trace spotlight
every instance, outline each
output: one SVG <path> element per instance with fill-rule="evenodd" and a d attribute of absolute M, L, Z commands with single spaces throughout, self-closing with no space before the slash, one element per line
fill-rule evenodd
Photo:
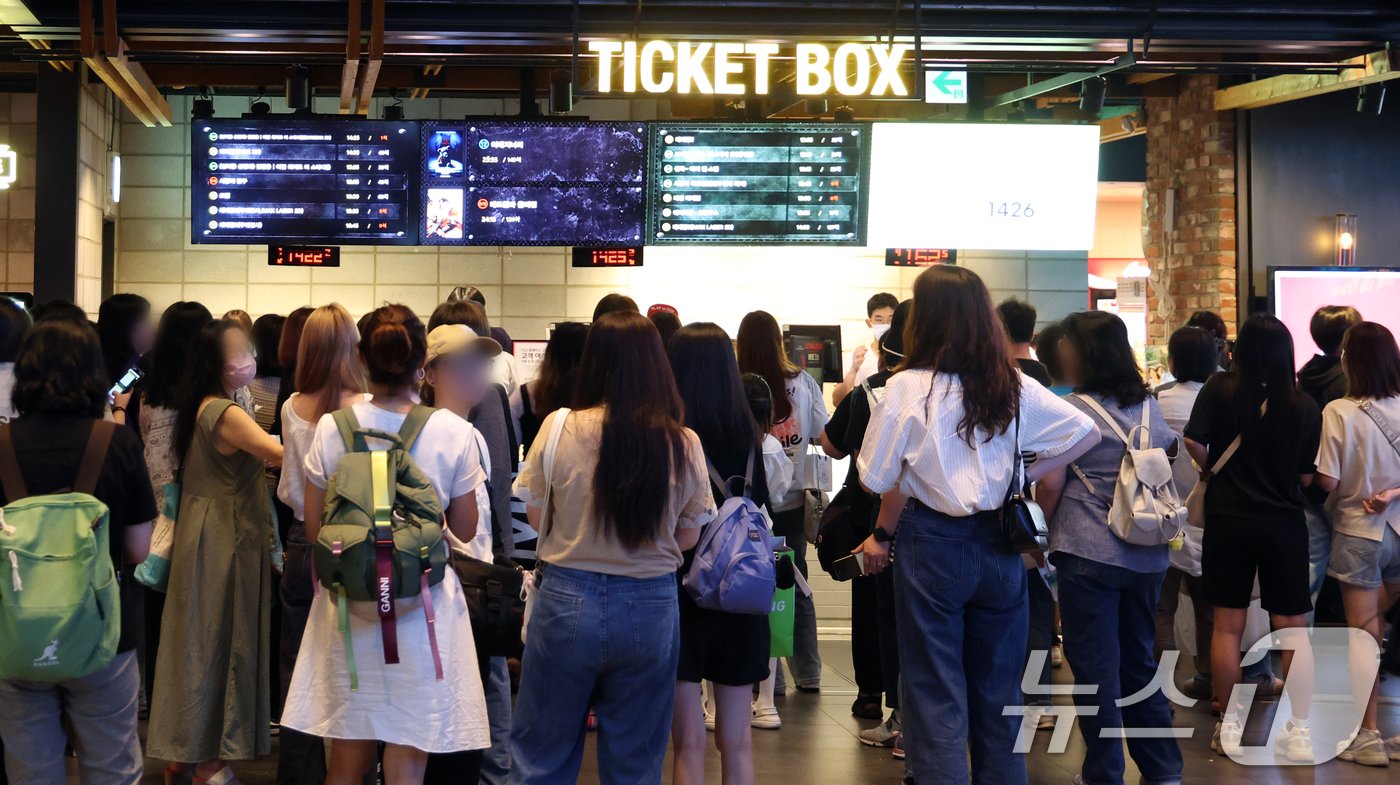
<path fill-rule="evenodd" d="M 1082 111 L 1097 115 L 1102 111 L 1106 96 L 1106 81 L 1101 77 L 1096 76 L 1081 83 L 1080 107 Z"/>
<path fill-rule="evenodd" d="M 570 72 L 560 69 L 551 71 L 550 76 L 548 101 L 550 114 L 565 114 L 573 110 L 573 104 L 572 81 Z"/>
<path fill-rule="evenodd" d="M 855 113 L 852 107 L 848 105 L 842 105 L 834 110 L 833 115 L 833 121 L 840 123 L 849 123 L 855 121 Z"/>
<path fill-rule="evenodd" d="M 213 118 L 215 113 L 213 100 L 209 97 L 201 97 L 193 100 L 191 110 L 191 117 L 194 119 L 208 119 Z"/>
<path fill-rule="evenodd" d="M 816 117 L 825 115 L 828 110 L 828 104 L 825 98 L 813 98 L 804 100 L 804 110 L 806 114 Z"/>
<path fill-rule="evenodd" d="M 303 111 L 310 108 L 311 100 L 310 70 L 298 64 L 285 69 L 285 95 L 288 106 L 295 111 Z"/>
<path fill-rule="evenodd" d="M 1382 83 L 1377 83 L 1359 87 L 1356 107 L 1357 111 L 1361 113 L 1378 115 L 1382 113 L 1386 96 L 1386 85 Z"/>
<path fill-rule="evenodd" d="M 404 110 L 401 104 L 396 103 L 383 106 L 382 119 L 388 121 L 401 121 L 404 117 Z"/>
<path fill-rule="evenodd" d="M 261 100 L 253 102 L 250 107 L 250 112 L 253 116 L 260 117 L 271 115 L 271 106 L 268 102 Z"/>

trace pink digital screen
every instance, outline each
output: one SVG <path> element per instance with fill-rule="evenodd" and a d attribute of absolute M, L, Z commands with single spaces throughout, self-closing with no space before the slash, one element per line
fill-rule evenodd
<path fill-rule="evenodd" d="M 1274 315 L 1285 323 L 1294 337 L 1296 363 L 1299 368 L 1319 351 L 1309 334 L 1309 323 L 1315 310 L 1327 305 L 1348 305 L 1357 308 L 1364 319 L 1382 324 L 1400 337 L 1400 270 L 1389 270 L 1356 268 L 1305 269 L 1274 268 L 1270 271 Z"/>

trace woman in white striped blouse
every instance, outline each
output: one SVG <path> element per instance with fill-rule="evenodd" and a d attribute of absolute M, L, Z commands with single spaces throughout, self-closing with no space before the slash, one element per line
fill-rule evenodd
<path fill-rule="evenodd" d="M 1002 535 L 998 514 L 1013 482 L 1014 456 L 1018 450 L 1036 453 L 1029 479 L 1066 467 L 1100 440 L 1091 420 L 1032 380 L 1026 384 L 1010 357 L 988 290 L 977 275 L 961 267 L 935 267 L 923 272 L 914 285 L 913 312 L 905 334 L 906 359 L 874 412 L 857 463 L 863 485 L 884 497 L 876 532 L 862 546 L 867 574 L 890 565 L 890 544 L 898 538 L 895 584 L 904 702 L 902 709 L 906 748 L 914 772 L 938 772 L 939 781 L 957 785 L 969 782 L 968 753 L 971 749 L 971 780 L 979 785 L 1026 783 L 1025 757 L 1013 752 L 1020 716 L 1004 716 L 1003 708 L 1021 705 L 1019 678 L 1026 645 L 1027 613 L 1024 566 Z"/>

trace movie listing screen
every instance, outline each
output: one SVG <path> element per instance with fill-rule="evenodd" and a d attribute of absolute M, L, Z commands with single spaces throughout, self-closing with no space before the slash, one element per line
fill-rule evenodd
<path fill-rule="evenodd" d="M 648 244 L 719 243 L 766 244 L 832 244 L 855 245 L 864 244 L 864 170 L 866 166 L 868 127 L 856 124 L 825 124 L 678 125 L 655 123 L 649 168 Z"/>
<path fill-rule="evenodd" d="M 194 243 L 259 243 L 292 240 L 347 244 L 417 244 L 419 236 L 416 185 L 419 167 L 417 123 L 340 120 L 210 120 L 195 120 L 192 125 L 192 238 Z"/>
<path fill-rule="evenodd" d="M 423 126 L 423 243 L 434 245 L 508 245 L 610 246 L 638 244 L 642 237 L 646 128 L 640 123 L 576 122 L 429 122 Z"/>

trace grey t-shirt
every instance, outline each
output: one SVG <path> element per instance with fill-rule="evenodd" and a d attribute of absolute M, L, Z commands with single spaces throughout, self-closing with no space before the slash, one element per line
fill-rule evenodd
<path fill-rule="evenodd" d="M 1069 395 L 1063 399 L 1086 414 L 1099 426 L 1103 436 L 1103 440 L 1075 463 L 1093 483 L 1097 493 L 1091 493 L 1083 481 L 1071 469 L 1060 501 L 1050 525 L 1050 554 L 1066 553 L 1085 559 L 1142 573 L 1164 572 L 1169 565 L 1169 546 L 1140 546 L 1127 543 L 1115 536 L 1107 526 L 1107 517 L 1125 448 L 1124 444 L 1090 407 L 1076 395 Z M 1113 398 L 1105 399 L 1097 394 L 1090 394 L 1110 414 L 1126 434 L 1142 423 L 1142 405 L 1151 405 L 1150 428 L 1152 446 L 1166 449 L 1169 456 L 1179 453 L 1177 436 L 1166 422 L 1157 404 L 1150 397 L 1142 404 L 1124 408 Z"/>
<path fill-rule="evenodd" d="M 507 415 L 507 404 L 502 401 L 500 385 L 493 384 L 485 399 L 470 412 L 469 421 L 481 433 L 485 440 L 491 468 L 489 479 L 492 506 L 496 525 L 492 530 L 493 550 L 509 552 L 509 548 L 505 547 L 512 535 L 510 503 L 513 465 L 518 459 L 518 455 L 513 461 L 510 452 L 512 441 L 509 430 L 512 426 Z M 491 521 L 483 521 L 478 525 L 489 525 Z"/>

